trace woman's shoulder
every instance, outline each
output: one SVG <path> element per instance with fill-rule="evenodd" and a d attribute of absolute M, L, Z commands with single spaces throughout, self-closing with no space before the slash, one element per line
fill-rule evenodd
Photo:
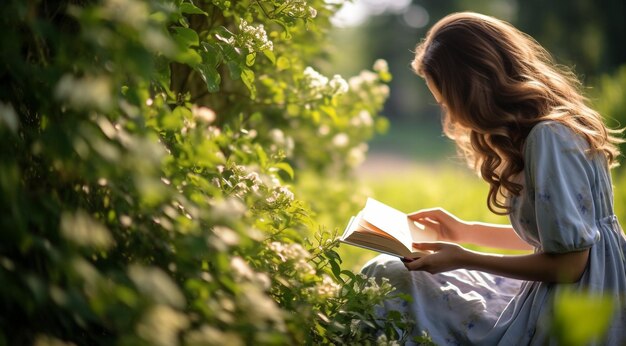
<path fill-rule="evenodd" d="M 561 122 L 553 120 L 545 120 L 534 125 L 527 137 L 527 145 L 534 143 L 539 143 L 569 147 L 575 148 L 587 147 L 587 143 L 581 135 L 577 133 L 569 126 Z"/>
<path fill-rule="evenodd" d="M 533 126 L 528 136 L 529 138 L 535 136 L 539 136 L 548 134 L 560 134 L 565 133 L 573 135 L 573 133 L 569 126 L 566 125 L 561 122 L 553 120 L 545 120 L 537 123 Z"/>

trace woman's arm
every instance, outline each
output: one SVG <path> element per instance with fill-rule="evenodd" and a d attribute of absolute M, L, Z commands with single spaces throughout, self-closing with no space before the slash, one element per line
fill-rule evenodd
<path fill-rule="evenodd" d="M 431 243 L 415 243 L 414 248 L 422 250 L 434 251 L 433 253 L 412 261 L 405 261 L 405 266 L 410 270 L 420 270 L 435 273 L 461 268 L 484 271 L 494 274 L 523 280 L 548 282 L 569 283 L 578 281 L 584 272 L 588 261 L 589 249 L 580 251 L 557 254 L 538 253 L 526 255 L 505 255 L 489 254 L 472 251 L 455 244 L 439 242 Z"/>
<path fill-rule="evenodd" d="M 510 225 L 500 225 L 476 222 L 469 222 L 462 220 L 443 209 L 439 208 L 422 210 L 408 215 L 409 218 L 427 227 L 435 229 L 439 236 L 438 240 L 447 241 L 451 241 L 457 243 L 469 243 L 477 245 L 498 248 L 520 250 L 532 250 L 533 248 L 521 239 L 514 231 Z"/>
<path fill-rule="evenodd" d="M 534 248 L 520 238 L 510 225 L 500 225 L 477 222 L 469 222 L 466 227 L 466 231 L 464 235 L 464 242 L 488 247 L 508 249 L 519 250 L 533 250 Z"/>

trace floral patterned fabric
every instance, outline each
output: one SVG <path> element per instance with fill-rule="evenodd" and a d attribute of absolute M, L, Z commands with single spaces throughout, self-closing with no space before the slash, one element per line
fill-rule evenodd
<path fill-rule="evenodd" d="M 560 290 L 568 289 L 601 293 L 613 298 L 615 308 L 612 324 L 606 334 L 597 344 L 618 345 L 626 344 L 626 238 L 613 212 L 612 185 L 605 158 L 587 153 L 588 146 L 585 140 L 560 123 L 554 122 L 542 122 L 534 127 L 527 139 L 524 152 L 526 165 L 524 172 L 517 178 L 525 187 L 521 194 L 508 200 L 512 209 L 510 221 L 519 236 L 538 250 L 547 253 L 562 253 L 590 248 L 589 260 L 582 278 L 575 284 L 556 284 L 515 280 L 477 271 L 457 270 L 434 275 L 424 272 L 409 272 L 397 258 L 385 255 L 378 256 L 365 265 L 362 273 L 377 278 L 388 278 L 398 291 L 412 296 L 412 302 L 394 299 L 386 301 L 379 311 L 382 318 L 387 310 L 398 310 L 412 317 L 417 325 L 410 333 L 418 337 L 425 330 L 435 343 L 442 345 L 534 345 L 555 344 L 549 333 L 549 323 L 552 310 L 552 299 Z"/>

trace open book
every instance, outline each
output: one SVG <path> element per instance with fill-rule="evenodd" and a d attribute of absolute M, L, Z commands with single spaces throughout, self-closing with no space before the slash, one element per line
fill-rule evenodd
<path fill-rule="evenodd" d="M 417 258 L 427 254 L 412 248 L 412 242 L 437 241 L 437 235 L 435 231 L 413 221 L 404 213 L 369 197 L 365 206 L 357 215 L 352 217 L 340 239 L 341 242 L 368 249 L 400 257 Z"/>

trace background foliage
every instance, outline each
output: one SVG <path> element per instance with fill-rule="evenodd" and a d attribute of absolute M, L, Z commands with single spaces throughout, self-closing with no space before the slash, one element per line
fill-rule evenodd
<path fill-rule="evenodd" d="M 392 290 L 387 283 L 376 283 L 341 269 L 333 234 L 317 223 L 314 212 L 325 204 L 318 196 L 326 179 L 349 182 L 350 168 L 363 161 L 367 140 L 386 123 L 377 116 L 388 93 L 389 75 L 385 61 L 351 78 L 321 75 L 313 65 L 323 56 L 328 18 L 340 6 L 320 0 L 308 1 L 258 0 L 253 1 L 113 0 L 22 1 L 10 0 L 0 3 L 0 106 L 0 301 L 0 344 L 173 345 L 375 343 L 402 339 L 394 327 L 410 328 L 399 313 L 382 321 L 373 318 L 373 305 Z M 321 184 L 300 188 L 298 177 L 312 175 Z"/>

